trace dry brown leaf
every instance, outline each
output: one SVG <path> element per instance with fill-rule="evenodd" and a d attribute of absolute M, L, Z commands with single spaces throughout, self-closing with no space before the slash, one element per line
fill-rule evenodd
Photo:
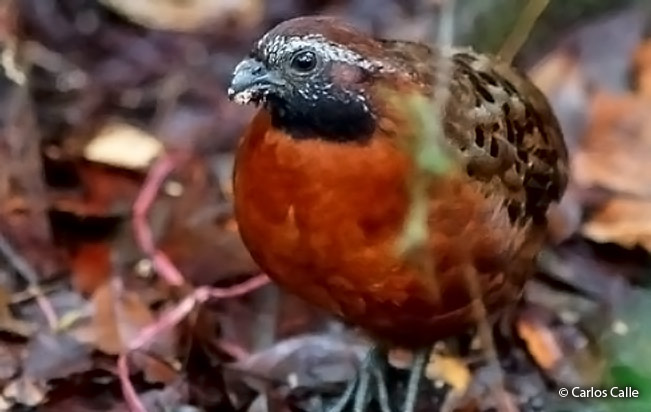
<path fill-rule="evenodd" d="M 5 399 L 29 407 L 35 407 L 41 404 L 45 400 L 46 394 L 46 389 L 40 384 L 26 377 L 21 377 L 9 383 L 4 389 L 2 394 Z"/>
<path fill-rule="evenodd" d="M 425 374 L 429 380 L 433 381 L 438 380 L 442 380 L 453 388 L 456 393 L 462 394 L 466 392 L 472 380 L 472 374 L 464 361 L 460 358 L 452 356 L 446 356 L 433 352 L 430 357 L 428 365 L 426 367 Z"/>
<path fill-rule="evenodd" d="M 149 382 L 170 384 L 179 378 L 179 372 L 176 367 L 177 365 L 172 365 L 168 362 L 153 357 L 147 356 L 143 358 L 144 366 L 144 373 L 145 379 Z"/>
<path fill-rule="evenodd" d="M 162 144 L 153 136 L 147 133 L 143 130 L 134 126 L 124 123 L 113 122 L 108 124 L 100 130 L 96 137 L 84 148 L 84 156 L 87 160 L 95 162 L 132 170 L 139 170 L 146 169 L 163 150 Z"/>
<path fill-rule="evenodd" d="M 73 252 L 71 258 L 71 263 L 73 279 L 72 279 L 75 289 L 83 293 L 91 293 L 108 281 L 111 274 L 111 263 L 110 259 L 111 251 L 111 245 L 107 242 L 87 242 L 79 245 Z"/>
<path fill-rule="evenodd" d="M 264 9 L 264 2 L 260 0 L 186 0 L 182 1 L 174 0 L 102 0 L 103 3 L 137 23 L 156 29 L 186 31 L 196 30 L 211 24 L 233 20 L 247 27 L 256 24 L 261 20 Z"/>
<path fill-rule="evenodd" d="M 651 124 L 651 102 L 635 96 L 619 96 L 600 94 L 594 97 L 592 104 L 592 119 L 590 128 L 584 140 L 582 149 L 574 156 L 572 168 L 573 176 L 577 183 L 585 187 L 601 187 L 617 192 L 644 197 L 651 196 Z"/>
<path fill-rule="evenodd" d="M 123 290 L 121 283 L 118 279 L 112 279 L 96 289 L 92 297 L 92 301 L 95 310 L 92 322 L 95 333 L 95 345 L 99 350 L 108 354 L 116 355 L 124 352 L 130 340 L 138 334 L 140 330 L 154 321 L 154 317 L 147 305 L 143 302 L 138 294 Z"/>
<path fill-rule="evenodd" d="M 651 252 L 651 198 L 647 199 L 623 198 L 612 199 L 599 210 L 593 214 L 590 221 L 584 224 L 582 231 L 583 235 L 597 242 L 604 243 L 615 243 L 628 248 L 633 248 L 640 245 Z"/>
<path fill-rule="evenodd" d="M 553 369 L 563 357 L 563 352 L 552 332 L 542 324 L 531 319 L 519 318 L 516 325 L 518 334 L 526 344 L 529 353 L 541 368 L 548 371 Z"/>
<path fill-rule="evenodd" d="M 648 98 L 633 95 L 619 96 L 602 94 L 595 97 L 592 104 L 593 121 L 580 152 L 575 156 L 572 170 L 576 183 L 584 187 L 602 187 L 616 193 L 615 198 L 602 205 L 581 228 L 582 234 L 592 240 L 603 243 L 616 243 L 628 248 L 632 248 L 639 245 L 651 251 L 651 161 L 651 102 Z"/>
<path fill-rule="evenodd" d="M 105 353 L 114 355 L 126 352 L 131 342 L 144 327 L 152 324 L 155 320 L 153 315 L 149 308 L 143 301 L 141 296 L 136 293 L 123 290 L 120 280 L 113 278 L 95 290 L 92 299 L 95 311 L 92 321 L 92 327 L 94 331 L 94 341 L 92 342 L 97 349 Z M 168 383 L 177 378 L 177 370 L 172 366 L 174 359 L 173 355 L 174 346 L 173 331 L 160 332 L 155 342 L 149 350 L 153 357 L 146 354 L 132 357 L 138 368 L 143 369 L 146 379 L 152 382 Z"/>

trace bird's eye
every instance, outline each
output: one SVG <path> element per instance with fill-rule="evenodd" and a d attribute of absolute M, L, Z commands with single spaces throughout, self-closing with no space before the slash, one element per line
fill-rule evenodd
<path fill-rule="evenodd" d="M 317 65 L 317 57 L 315 53 L 311 51 L 302 51 L 295 54 L 292 58 L 290 64 L 291 68 L 297 72 L 302 73 L 308 73 L 315 69 Z"/>

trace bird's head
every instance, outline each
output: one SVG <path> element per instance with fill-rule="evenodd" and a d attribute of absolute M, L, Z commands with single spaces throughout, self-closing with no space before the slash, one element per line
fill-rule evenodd
<path fill-rule="evenodd" d="M 230 98 L 240 104 L 262 104 L 270 113 L 274 126 L 283 129 L 294 138 L 316 138 L 340 141 L 360 140 L 371 136 L 376 126 L 377 114 L 372 89 L 379 77 L 398 70 L 383 55 L 381 43 L 368 35 L 330 17 L 302 17 L 281 23 L 266 34 L 255 44 L 249 56 L 236 67 L 229 91 Z"/>

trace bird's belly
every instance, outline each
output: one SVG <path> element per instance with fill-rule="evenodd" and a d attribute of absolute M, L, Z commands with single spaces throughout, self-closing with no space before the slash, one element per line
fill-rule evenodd
<path fill-rule="evenodd" d="M 244 221 L 241 225 L 242 234 L 256 261 L 282 288 L 330 312 L 352 325 L 358 326 L 376 338 L 405 346 L 417 346 L 459 333 L 476 323 L 472 290 L 466 279 L 477 274 L 471 260 L 461 263 L 448 257 L 436 261 L 431 273 L 426 273 L 397 255 L 395 238 L 379 243 L 350 243 L 337 231 L 301 233 L 287 221 L 284 225 L 248 226 Z M 521 284 L 508 282 L 500 268 L 473 278 L 483 301 L 490 313 L 513 299 L 519 293 Z M 454 242 L 457 238 L 448 238 L 447 242 Z M 342 221 L 341 226 L 348 226 Z"/>
<path fill-rule="evenodd" d="M 345 205 L 345 199 L 355 198 L 349 193 L 339 192 L 325 197 L 304 199 L 298 187 L 263 187 L 256 185 L 255 195 L 239 201 L 236 210 L 241 234 L 255 260 L 283 288 L 384 340 L 404 345 L 417 345 L 460 332 L 476 322 L 471 304 L 474 297 L 467 279 L 474 279 L 479 292 L 490 311 L 512 300 L 519 293 L 524 277 L 505 272 L 503 250 L 493 248 L 508 242 L 483 234 L 491 233 L 480 226 L 479 214 L 444 205 L 432 207 L 435 213 L 425 251 L 434 264 L 430 271 L 423 270 L 416 264 L 399 255 L 397 245 L 403 229 L 407 206 L 377 210 L 372 203 L 378 200 L 369 198 L 365 204 Z M 246 191 L 247 181 L 239 181 L 240 190 Z"/>
<path fill-rule="evenodd" d="M 520 290 L 532 256 L 520 254 L 519 235 L 508 228 L 508 215 L 498 211 L 494 202 L 489 202 L 465 176 L 450 176 L 438 178 L 428 193 L 428 236 L 422 248 L 423 256 L 434 265 L 427 270 L 398 253 L 397 244 L 402 235 L 410 201 L 405 162 L 398 158 L 386 158 L 378 148 L 324 144 L 318 141 L 295 142 L 284 136 L 252 134 L 243 144 L 239 152 L 234 183 L 236 217 L 243 240 L 257 263 L 283 288 L 363 329 L 380 338 L 405 345 L 417 345 L 457 333 L 475 322 L 471 303 L 480 296 L 491 310 L 512 300 Z"/>

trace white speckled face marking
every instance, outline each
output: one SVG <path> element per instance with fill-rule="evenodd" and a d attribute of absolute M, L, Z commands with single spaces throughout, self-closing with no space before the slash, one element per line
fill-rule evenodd
<path fill-rule="evenodd" d="M 368 71 L 390 71 L 391 69 L 381 62 L 367 59 L 355 52 L 345 47 L 330 41 L 320 34 L 313 34 L 302 36 L 276 36 L 271 39 L 267 33 L 257 44 L 257 48 L 266 58 L 270 65 L 276 65 L 281 63 L 285 59 L 291 58 L 295 52 L 306 49 L 310 49 L 317 53 L 321 58 L 327 61 L 344 63 L 354 65 L 362 68 Z"/>
<path fill-rule="evenodd" d="M 230 89 L 229 90 L 228 94 L 233 96 L 233 101 L 238 104 L 243 105 L 245 105 L 251 103 L 254 99 L 254 92 L 250 90 L 246 90 L 242 92 L 236 93 Z"/>

